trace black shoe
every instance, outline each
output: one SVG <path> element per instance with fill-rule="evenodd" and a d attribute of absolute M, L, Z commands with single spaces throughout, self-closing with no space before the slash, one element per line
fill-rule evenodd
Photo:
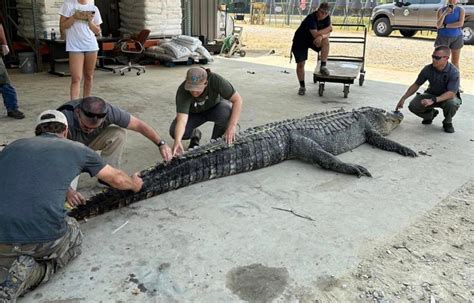
<path fill-rule="evenodd" d="M 300 87 L 298 91 L 298 95 L 303 95 L 301 96 L 305 95 L 306 88 L 304 87 Z"/>
<path fill-rule="evenodd" d="M 23 113 L 17 109 L 18 110 L 8 111 L 7 113 L 8 117 L 10 117 L 16 119 L 24 119 L 25 117 L 24 113 Z"/>
<path fill-rule="evenodd" d="M 191 149 L 197 146 L 199 146 L 202 135 L 201 131 L 199 129 L 195 128 L 192 133 L 190 138 L 190 142 L 188 148 L 189 149 Z"/>
<path fill-rule="evenodd" d="M 435 109 L 433 111 L 432 118 L 430 119 L 425 119 L 422 121 L 422 125 L 423 124 L 427 125 L 432 124 L 433 119 L 439 114 L 439 111 Z"/>
<path fill-rule="evenodd" d="M 443 123 L 443 128 L 445 132 L 450 133 L 454 133 L 455 131 L 453 126 L 452 123 Z"/>

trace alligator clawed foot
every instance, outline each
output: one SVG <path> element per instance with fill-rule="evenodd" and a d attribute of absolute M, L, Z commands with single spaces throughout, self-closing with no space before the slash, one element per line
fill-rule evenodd
<path fill-rule="evenodd" d="M 416 157 L 419 155 L 416 152 L 409 148 L 402 148 L 400 152 L 401 155 L 409 157 Z"/>
<path fill-rule="evenodd" d="M 353 165 L 356 167 L 357 171 L 357 177 L 360 178 L 362 176 L 372 177 L 372 176 L 368 170 L 362 166 L 358 165 Z"/>

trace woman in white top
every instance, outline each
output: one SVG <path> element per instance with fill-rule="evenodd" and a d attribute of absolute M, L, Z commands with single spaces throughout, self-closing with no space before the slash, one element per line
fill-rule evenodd
<path fill-rule="evenodd" d="M 66 38 L 66 51 L 69 52 L 69 64 L 71 75 L 71 79 L 70 96 L 71 100 L 80 98 L 80 85 L 82 77 L 84 78 L 83 91 L 83 97 L 91 96 L 93 76 L 97 58 L 97 53 L 99 49 L 96 36 L 101 33 L 100 25 L 102 21 L 98 8 L 87 0 L 65 0 L 60 10 L 60 25 L 61 33 L 65 32 Z"/>

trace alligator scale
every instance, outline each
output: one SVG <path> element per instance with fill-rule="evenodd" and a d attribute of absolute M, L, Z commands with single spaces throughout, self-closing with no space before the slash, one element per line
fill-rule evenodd
<path fill-rule="evenodd" d="M 160 163 L 155 166 L 141 172 L 144 183 L 141 191 L 136 193 L 111 189 L 93 196 L 86 204 L 71 211 L 69 215 L 78 219 L 98 215 L 165 192 L 203 181 L 259 169 L 290 159 L 299 159 L 332 171 L 359 176 L 371 176 L 368 170 L 360 165 L 342 162 L 335 155 L 349 151 L 364 143 L 370 144 L 384 150 L 396 152 L 404 156 L 416 157 L 416 153 L 411 149 L 384 137 L 400 124 L 403 118 L 400 112 L 388 112 L 382 109 L 367 107 L 347 112 L 342 109 L 323 113 L 317 113 L 298 119 L 291 119 L 250 128 L 238 134 L 234 143 L 229 145 L 220 139 L 187 152 L 182 157 L 173 159 L 170 163 Z"/>

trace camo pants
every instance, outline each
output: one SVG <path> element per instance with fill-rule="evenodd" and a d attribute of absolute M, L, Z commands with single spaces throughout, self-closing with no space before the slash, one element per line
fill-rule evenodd
<path fill-rule="evenodd" d="M 47 281 L 58 269 L 63 267 L 76 257 L 81 254 L 81 247 L 83 235 L 79 228 L 78 222 L 74 218 L 66 217 L 67 230 L 64 236 L 54 241 L 44 243 L 32 244 L 0 244 L 0 283 L 12 278 L 20 281 L 21 285 L 15 295 L 19 296 L 27 291 L 27 290 Z"/>

